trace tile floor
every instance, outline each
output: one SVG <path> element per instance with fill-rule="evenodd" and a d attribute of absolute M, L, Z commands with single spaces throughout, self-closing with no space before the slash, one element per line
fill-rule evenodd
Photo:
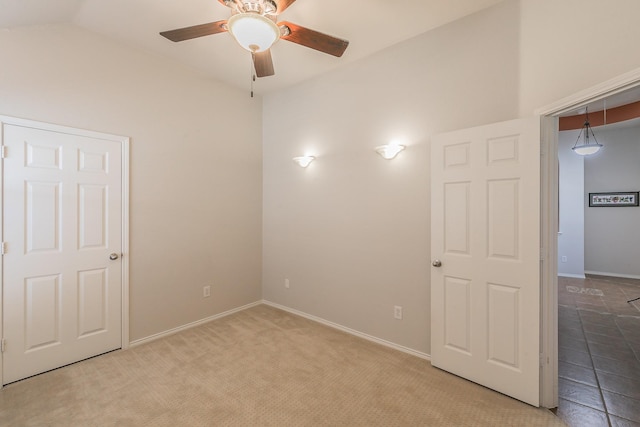
<path fill-rule="evenodd" d="M 640 426 L 640 300 L 630 303 L 626 301 L 640 296 L 640 280 L 615 278 L 602 276 L 589 276 L 585 279 L 558 278 L 559 304 L 559 405 L 557 411 L 558 416 L 571 427 L 602 426 L 623 427 Z"/>

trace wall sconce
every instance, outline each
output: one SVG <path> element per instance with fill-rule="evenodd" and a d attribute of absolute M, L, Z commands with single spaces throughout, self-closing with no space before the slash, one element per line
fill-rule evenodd
<path fill-rule="evenodd" d="M 316 158 L 313 156 L 298 156 L 300 157 L 295 157 L 294 156 L 293 161 L 301 167 L 305 168 Z"/>
<path fill-rule="evenodd" d="M 388 160 L 396 157 L 396 155 L 406 148 L 404 145 L 395 144 L 395 143 L 380 146 L 375 149 L 377 153 L 381 155 L 383 158 Z"/>

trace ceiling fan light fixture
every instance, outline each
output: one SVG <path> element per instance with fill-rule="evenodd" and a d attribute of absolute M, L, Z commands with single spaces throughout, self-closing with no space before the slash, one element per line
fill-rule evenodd
<path fill-rule="evenodd" d="M 251 12 L 239 13 L 232 16 L 227 22 L 228 30 L 239 44 L 245 49 L 254 53 L 266 51 L 280 38 L 280 30 L 274 21 L 257 13 Z"/>

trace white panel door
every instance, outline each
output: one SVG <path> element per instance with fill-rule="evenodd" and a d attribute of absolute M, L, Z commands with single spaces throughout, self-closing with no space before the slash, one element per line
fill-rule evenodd
<path fill-rule="evenodd" d="M 3 229 L 7 252 L 3 256 L 3 329 L 6 347 L 3 357 L 3 384 L 11 382 L 121 347 L 122 252 L 121 144 L 115 141 L 9 124 L 3 124 L 3 142 L 6 147 L 4 171 Z"/>
<path fill-rule="evenodd" d="M 536 118 L 500 123 L 438 135 L 433 139 L 431 156 L 432 198 L 431 251 L 433 259 L 431 282 L 432 337 L 431 346 L 432 365 L 533 405 L 539 406 L 539 357 L 540 293 L 539 270 L 540 238 L 539 226 L 540 150 L 540 120 Z"/>

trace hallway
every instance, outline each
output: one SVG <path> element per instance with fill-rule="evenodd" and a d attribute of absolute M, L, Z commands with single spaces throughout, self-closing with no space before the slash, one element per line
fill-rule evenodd
<path fill-rule="evenodd" d="M 597 276 L 589 276 L 585 279 L 558 277 L 558 294 L 559 384 L 559 404 L 557 414 L 570 426 L 640 426 L 640 300 L 630 303 L 626 301 L 640 296 L 640 280 Z"/>

